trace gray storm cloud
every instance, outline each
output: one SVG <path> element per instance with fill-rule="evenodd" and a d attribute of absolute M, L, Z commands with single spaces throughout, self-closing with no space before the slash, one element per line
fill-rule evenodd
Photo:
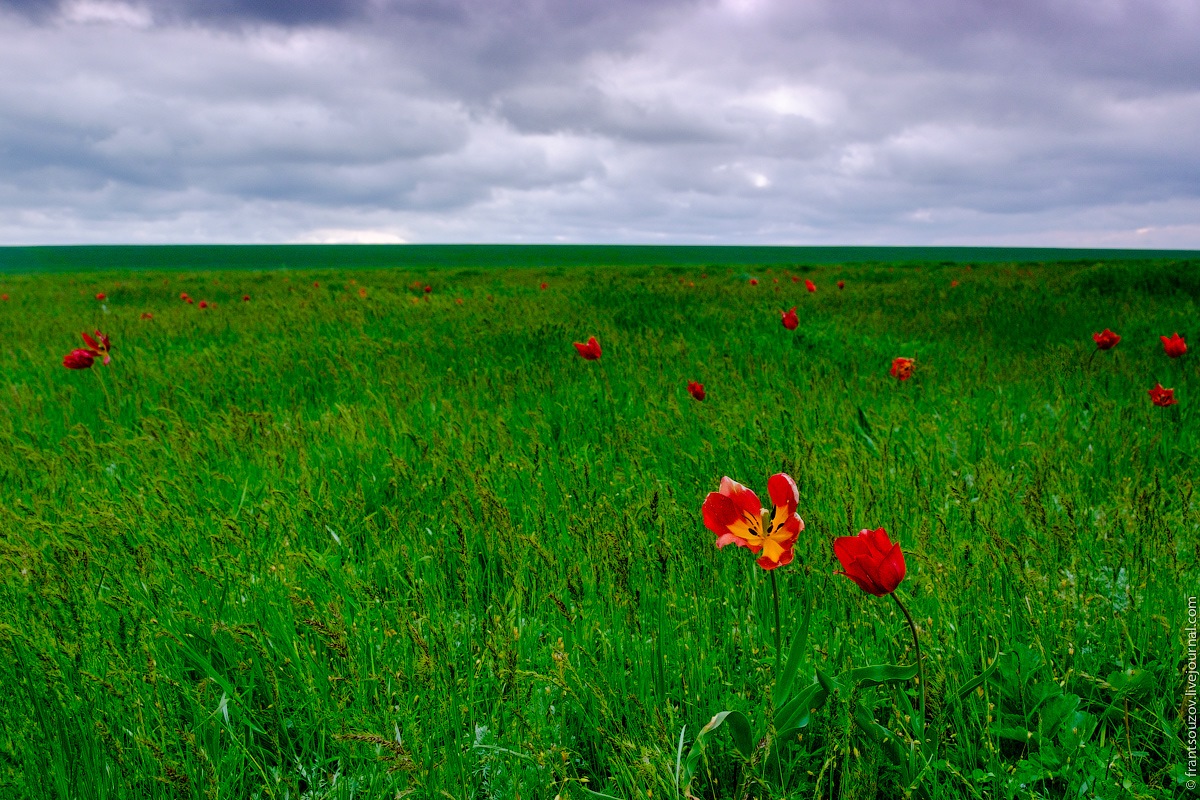
<path fill-rule="evenodd" d="M 259 241 L 510 241 L 1015 244 L 1200 248 L 1200 47 L 1200 6 L 1166 0 L 1039 3 L 851 0 L 799 3 L 776 0 L 585 0 L 239 1 L 0 0 L 0 243 Z"/>

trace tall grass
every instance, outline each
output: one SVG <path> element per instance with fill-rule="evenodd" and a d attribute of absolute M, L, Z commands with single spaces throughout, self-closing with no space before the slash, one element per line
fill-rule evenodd
<path fill-rule="evenodd" d="M 769 581 L 744 550 L 716 550 L 698 510 L 726 473 L 764 495 L 768 475 L 784 470 L 798 482 L 804 523 L 793 564 L 778 571 L 786 638 L 812 606 L 809 661 L 831 673 L 876 662 L 913 662 L 904 617 L 835 574 L 831 538 L 882 525 L 906 550 L 909 574 L 899 590 L 920 624 L 937 758 L 913 777 L 867 738 L 842 697 L 820 709 L 772 775 L 717 736 L 690 788 L 697 797 L 1159 797 L 1182 791 L 1183 628 L 1187 597 L 1199 587 L 1197 357 L 1168 360 L 1157 337 L 1177 330 L 1199 345 L 1196 273 L 1170 261 L 1123 264 L 823 267 L 806 272 L 820 287 L 810 296 L 778 265 L 749 287 L 743 267 L 578 269 L 57 274 L 3 278 L 0 329 L 0 786 L 8 798 L 279 798 L 680 796 L 674 778 L 679 751 L 717 710 L 736 709 L 763 720 L 775 669 Z M 879 723 L 903 733 L 915 686 L 878 687 L 859 696 Z M 114 363 L 75 373 L 60 365 L 83 329 L 112 334 Z M 1176 389 L 1178 407 L 1155 409 L 1145 393 L 1157 381 Z M 1114 351 L 1094 355 L 1090 334 L 1109 326 L 1124 338 Z M 900 384 L 886 374 L 893 356 L 916 357 L 916 376 Z M 595 334 L 605 349 L 600 362 L 584 362 L 570 345 Z M 946 699 L 999 658 L 989 680 L 961 702 Z M 799 304 L 800 328 L 784 331 L 777 311 Z M 699 404 L 685 391 L 688 380 L 704 381 L 709 399 Z M 205 311 L 179 301 L 180 291 L 218 303 Z"/>

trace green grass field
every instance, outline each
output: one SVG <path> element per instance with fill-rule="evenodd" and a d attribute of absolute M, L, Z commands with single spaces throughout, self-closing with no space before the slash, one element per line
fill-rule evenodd
<path fill-rule="evenodd" d="M 0 275 L 0 371 L 0 794 L 11 798 L 666 798 L 712 798 L 1152 798 L 1186 796 L 1188 597 L 1200 593 L 1198 355 L 1168 359 L 1158 336 L 1200 334 L 1200 263 L 1175 260 L 965 265 L 941 258 L 919 265 L 702 265 L 436 268 L 191 271 L 145 269 Z M 744 548 L 716 549 L 699 509 L 726 474 L 766 497 L 767 477 L 781 471 L 796 479 L 804 523 L 792 564 L 767 574 Z M 899 675 L 916 662 L 908 626 L 892 601 L 867 595 L 837 572 L 833 538 L 883 526 L 903 546 L 909 570 L 897 592 L 919 624 L 928 703 L 922 724 L 917 681 Z M 795 685 L 817 709 L 782 732 L 770 574 L 778 580 L 784 651 L 798 640 Z M 112 335 L 112 364 L 68 371 L 61 359 L 95 328 Z M 732 721 L 694 741 L 716 712 L 743 712 L 750 739 Z M 894 356 L 916 357 L 916 374 L 903 384 L 887 374 Z M 1157 381 L 1175 389 L 1178 406 L 1155 408 L 1146 393 Z M 600 361 L 583 361 L 571 346 L 595 334 L 604 348 Z M 1115 350 L 1097 353 L 1090 335 L 1108 326 L 1123 336 Z M 879 686 L 848 670 L 896 664 Z M 801 325 L 787 332 L 778 313 L 796 304 Z M 688 396 L 689 380 L 704 382 L 706 401 Z"/>

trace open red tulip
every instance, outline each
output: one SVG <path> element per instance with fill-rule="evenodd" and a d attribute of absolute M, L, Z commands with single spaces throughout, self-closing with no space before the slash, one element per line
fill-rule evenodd
<path fill-rule="evenodd" d="M 796 306 L 793 306 L 789 311 L 781 311 L 781 321 L 783 326 L 788 330 L 795 330 L 798 326 L 798 316 L 796 312 Z"/>
<path fill-rule="evenodd" d="M 906 567 L 903 554 L 899 544 L 893 544 L 883 528 L 873 530 L 863 530 L 856 536 L 838 537 L 834 542 L 834 551 L 843 569 L 841 573 L 854 581 L 862 590 L 876 596 L 881 596 L 892 593 L 905 577 Z"/>
<path fill-rule="evenodd" d="M 63 364 L 66 368 L 76 370 L 89 368 L 93 366 L 95 358 L 97 354 L 90 350 L 79 348 L 73 350 L 64 357 Z"/>
<path fill-rule="evenodd" d="M 698 401 L 704 401 L 706 397 L 705 389 L 703 384 L 695 381 L 691 381 L 687 384 L 687 388 L 690 394 Z"/>
<path fill-rule="evenodd" d="M 1149 395 L 1154 405 L 1160 407 L 1167 407 L 1172 405 L 1176 405 L 1178 401 L 1174 397 L 1174 389 L 1170 388 L 1164 388 L 1160 383 L 1156 383 L 1156 387 L 1148 391 Z"/>
<path fill-rule="evenodd" d="M 85 332 L 81 334 L 83 340 L 95 357 L 102 357 L 102 363 L 106 365 L 110 363 L 111 359 L 110 352 L 111 348 L 110 337 L 97 330 L 94 333 L 94 337 Z"/>
<path fill-rule="evenodd" d="M 794 557 L 793 548 L 799 533 L 804 529 L 803 521 L 796 512 L 798 504 L 798 488 L 788 474 L 779 473 L 768 479 L 768 493 L 774 507 L 770 512 L 764 509 L 755 493 L 728 477 L 723 477 L 718 492 L 709 493 L 701 509 L 705 526 L 717 536 L 716 544 L 719 549 L 731 543 L 746 548 L 756 555 L 761 554 L 756 563 L 767 571 L 791 563 Z"/>
<path fill-rule="evenodd" d="M 1099 350 L 1109 350 L 1116 346 L 1122 338 L 1119 335 L 1106 328 L 1101 332 L 1092 335 L 1094 341 Z"/>
<path fill-rule="evenodd" d="M 912 375 L 915 364 L 914 358 L 896 357 L 893 361 L 889 374 L 898 380 L 903 381 L 908 379 Z"/>

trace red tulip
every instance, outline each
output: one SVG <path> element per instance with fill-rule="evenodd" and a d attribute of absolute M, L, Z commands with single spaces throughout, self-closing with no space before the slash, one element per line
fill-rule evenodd
<path fill-rule="evenodd" d="M 800 279 L 799 276 L 792 276 L 791 280 L 792 280 L 793 283 L 798 283 Z"/>
<path fill-rule="evenodd" d="M 360 287 L 358 290 L 358 295 L 362 298 L 366 298 L 368 295 L 367 289 L 364 287 Z"/>
<path fill-rule="evenodd" d="M 107 300 L 106 299 L 106 294 L 102 292 L 101 293 L 97 293 L 95 296 L 96 300 L 101 301 Z"/>
<path fill-rule="evenodd" d="M 698 401 L 704 401 L 706 397 L 705 389 L 703 384 L 695 381 L 691 381 L 687 384 L 687 388 L 690 394 Z"/>
<path fill-rule="evenodd" d="M 243 295 L 242 300 L 244 302 L 249 302 L 250 300 L 250 296 L 248 295 Z"/>
<path fill-rule="evenodd" d="M 6 292 L 5 294 L 0 294 L 0 301 L 5 302 L 9 301 L 9 296 Z"/>
<path fill-rule="evenodd" d="M 153 315 L 149 312 L 143 312 L 141 315 L 141 319 L 144 320 L 149 320 L 153 318 Z"/>
<path fill-rule="evenodd" d="M 459 297 L 454 301 L 459 305 L 463 305 L 463 298 Z"/>
<path fill-rule="evenodd" d="M 208 308 L 209 303 L 205 300 L 201 300 L 199 304 L 199 308 L 204 309 Z"/>
<path fill-rule="evenodd" d="M 789 311 L 781 311 L 781 320 L 783 327 L 788 330 L 795 330 L 798 326 L 798 316 L 796 312 L 796 306 L 793 306 Z"/>
<path fill-rule="evenodd" d="M 186 302 L 189 304 L 194 304 L 195 301 L 190 297 L 188 297 L 187 299 L 186 297 Z"/>
<path fill-rule="evenodd" d="M 319 282 L 314 281 L 313 285 L 315 289 L 316 288 L 319 288 Z"/>
<path fill-rule="evenodd" d="M 548 287 L 548 283 L 544 282 L 540 284 L 540 289 L 545 291 Z"/>
<path fill-rule="evenodd" d="M 110 354 L 111 346 L 110 337 L 96 330 L 93 337 L 85 332 L 81 334 L 82 338 L 94 357 L 100 356 L 104 365 L 110 364 L 111 358 Z"/>
<path fill-rule="evenodd" d="M 1187 345 L 1183 338 L 1176 332 L 1171 338 L 1164 336 L 1160 336 L 1166 354 L 1173 359 L 1183 355 L 1187 352 Z"/>
<path fill-rule="evenodd" d="M 768 480 L 768 493 L 774 507 L 772 512 L 764 511 L 757 496 L 744 486 L 726 476 L 722 478 L 719 491 L 708 494 L 702 507 L 702 514 L 705 526 L 717 536 L 716 544 L 719 549 L 731 543 L 746 548 L 756 555 L 761 554 L 756 563 L 767 571 L 790 563 L 793 559 L 793 548 L 799 533 L 804 529 L 804 522 L 796 512 L 798 504 L 798 488 L 790 476 L 779 472 Z"/>
<path fill-rule="evenodd" d="M 185 292 L 180 293 L 180 300 L 181 300 L 186 302 L 190 300 L 190 299 L 189 295 Z"/>
<path fill-rule="evenodd" d="M 805 286 L 808 292 L 813 293 L 817 291 L 816 285 L 809 279 L 805 279 Z"/>
<path fill-rule="evenodd" d="M 779 283 L 778 278 L 773 278 L 773 282 L 774 284 L 778 284 Z"/>
<path fill-rule="evenodd" d="M 601 348 L 595 336 L 591 336 L 588 340 L 586 344 L 575 342 L 574 346 L 582 357 L 587 360 L 598 360 L 601 356 Z"/>
<path fill-rule="evenodd" d="M 873 530 L 863 530 L 856 536 L 838 537 L 834 542 L 834 551 L 843 569 L 839 574 L 845 575 L 852 580 L 864 591 L 876 596 L 891 594 L 904 579 L 906 572 L 904 557 L 899 544 L 892 544 L 884 528 Z"/>
<path fill-rule="evenodd" d="M 1155 406 L 1162 407 L 1166 407 L 1177 404 L 1177 401 L 1174 397 L 1174 389 L 1170 388 L 1164 388 L 1160 383 L 1156 383 L 1156 387 L 1152 389 L 1148 392 L 1152 402 Z"/>
<path fill-rule="evenodd" d="M 751 278 L 748 283 L 752 286 L 757 286 L 759 281 L 755 278 Z"/>
<path fill-rule="evenodd" d="M 952 279 L 951 284 L 951 288 L 955 288 L 959 285 L 959 281 L 956 279 Z"/>
<path fill-rule="evenodd" d="M 896 357 L 893 361 L 889 374 L 893 377 L 901 381 L 907 380 L 912 375 L 915 363 L 914 359 L 903 357 Z"/>
<path fill-rule="evenodd" d="M 843 290 L 845 285 L 845 281 L 843 280 L 839 280 L 836 285 L 839 290 Z"/>
<path fill-rule="evenodd" d="M 84 369 L 92 367 L 97 354 L 90 350 L 80 348 L 73 350 L 64 357 L 63 364 L 67 369 Z"/>
<path fill-rule="evenodd" d="M 432 292 L 432 288 L 429 284 L 424 287 L 424 292 L 425 294 L 429 294 Z"/>
<path fill-rule="evenodd" d="M 1122 338 L 1119 335 L 1106 328 L 1101 332 L 1092 335 L 1095 342 L 1099 350 L 1109 350 L 1116 346 Z"/>

